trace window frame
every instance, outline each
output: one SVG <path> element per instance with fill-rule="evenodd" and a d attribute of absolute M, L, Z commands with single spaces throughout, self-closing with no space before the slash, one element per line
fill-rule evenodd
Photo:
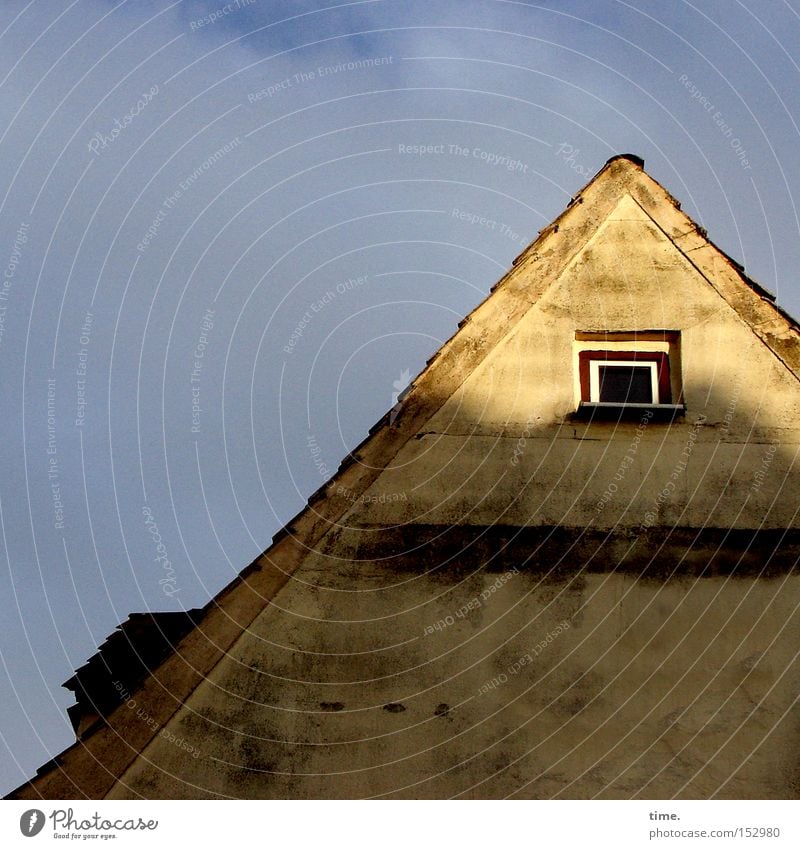
<path fill-rule="evenodd" d="M 602 349 L 600 350 L 581 350 L 578 355 L 580 376 L 581 402 L 595 404 L 610 403 L 620 406 L 631 406 L 633 402 L 600 402 L 599 368 L 602 364 L 615 365 L 628 365 L 635 363 L 649 366 L 651 373 L 653 400 L 643 406 L 663 406 L 672 404 L 671 382 L 669 356 L 667 352 L 638 350 L 632 351 Z"/>

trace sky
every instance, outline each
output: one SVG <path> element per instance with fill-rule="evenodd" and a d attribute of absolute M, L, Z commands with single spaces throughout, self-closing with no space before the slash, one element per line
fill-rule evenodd
<path fill-rule="evenodd" d="M 257 556 L 397 399 L 398 394 L 523 250 L 612 155 L 633 152 L 719 245 L 795 315 L 800 315 L 800 66 L 800 1 L 676 0 L 666 3 L 613 0 L 362 0 L 343 3 L 270 0 L 0 0 L 0 396 L 5 424 L 0 457 L 0 792 L 10 791 L 75 740 L 65 711 L 73 696 L 60 686 L 132 611 L 188 609 L 203 605 Z"/>

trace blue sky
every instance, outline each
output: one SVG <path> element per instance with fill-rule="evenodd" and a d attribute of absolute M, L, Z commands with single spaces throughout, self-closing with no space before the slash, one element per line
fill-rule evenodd
<path fill-rule="evenodd" d="M 799 134 L 800 6 L 796 1 L 557 2 L 368 0 L 364 2 L 104 2 L 100 0 L 4 0 L 0 5 L 0 313 L 0 385 L 6 429 L 0 448 L 2 657 L 0 790 L 9 791 L 73 740 L 65 710 L 72 698 L 60 685 L 131 611 L 184 609 L 203 604 L 257 555 L 377 419 L 522 250 L 612 154 L 633 151 L 722 247 L 796 315 L 800 314 Z M 175 576 L 167 584 L 143 510 L 156 522 Z"/>

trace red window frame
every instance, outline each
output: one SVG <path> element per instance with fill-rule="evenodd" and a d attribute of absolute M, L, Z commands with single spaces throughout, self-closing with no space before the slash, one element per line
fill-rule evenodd
<path fill-rule="evenodd" d="M 609 360 L 657 363 L 658 404 L 672 404 L 669 364 L 669 355 L 663 352 L 625 351 L 600 350 L 596 351 L 579 351 L 579 375 L 582 401 L 590 403 L 590 362 L 595 361 Z"/>

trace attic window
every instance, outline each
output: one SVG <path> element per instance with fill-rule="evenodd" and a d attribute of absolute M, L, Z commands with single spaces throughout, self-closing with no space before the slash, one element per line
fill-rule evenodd
<path fill-rule="evenodd" d="M 671 403 L 669 361 L 667 353 L 659 352 L 606 351 L 580 351 L 582 400 L 597 403 L 637 403 L 652 404 Z"/>
<path fill-rule="evenodd" d="M 679 343 L 679 333 L 672 331 L 647 331 L 649 332 L 576 333 L 575 351 L 576 357 L 576 375 L 577 415 L 581 418 L 626 418 L 641 414 L 644 408 L 661 418 L 671 418 L 684 411 L 683 404 L 673 404 L 673 398 L 681 397 Z"/>
<path fill-rule="evenodd" d="M 657 401 L 657 384 L 654 363 L 629 365 L 623 362 L 609 361 L 603 364 L 592 363 L 594 388 L 593 394 L 597 401 L 625 403 L 632 402 L 652 403 Z"/>

